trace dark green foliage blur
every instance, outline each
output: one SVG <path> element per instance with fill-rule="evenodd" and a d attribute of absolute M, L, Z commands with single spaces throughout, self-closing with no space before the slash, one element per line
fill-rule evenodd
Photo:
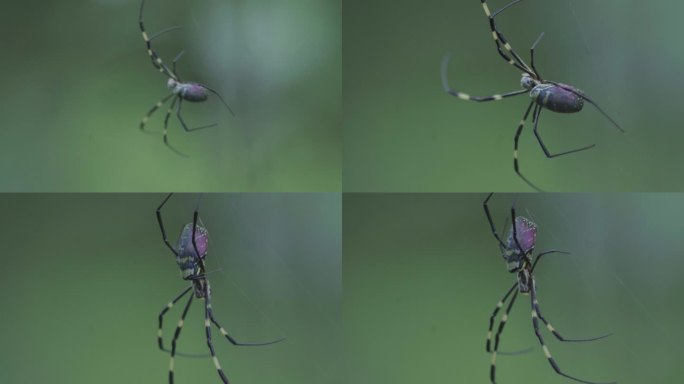
<path fill-rule="evenodd" d="M 484 351 L 488 320 L 497 303 L 516 279 L 507 271 L 481 207 L 486 194 L 404 194 L 350 194 L 343 197 L 344 262 L 343 266 L 345 343 L 349 351 L 350 382 L 383 384 L 436 383 L 489 383 L 490 356 Z M 684 259 L 681 251 L 684 247 L 684 196 L 663 194 L 522 194 L 517 199 L 518 214 L 531 218 L 538 225 L 537 252 L 552 249 L 570 251 L 572 255 L 547 255 L 535 272 L 541 311 L 561 334 L 569 338 L 586 338 L 612 332 L 612 337 L 590 343 L 560 343 L 544 328 L 545 341 L 561 369 L 583 379 L 631 384 L 679 382 L 682 373 L 680 361 L 684 331 L 681 326 Z M 553 373 L 532 330 L 530 296 L 519 296 L 501 339 L 502 352 L 534 347 L 530 353 L 519 356 L 498 356 L 498 383 L 567 384 L 572 382 Z M 499 231 L 509 214 L 514 195 L 494 195 L 490 206 Z"/>
<path fill-rule="evenodd" d="M 169 356 L 157 349 L 157 317 L 162 308 L 188 285 L 181 277 L 173 255 L 163 244 L 154 213 L 163 195 L 24 195 L 5 195 L 0 201 L 4 249 L 0 271 L 0 383 L 167 383 Z M 209 232 L 209 252 L 206 259 L 212 291 L 212 304 L 219 322 L 237 339 L 244 342 L 264 341 L 286 336 L 286 341 L 266 347 L 233 347 L 214 330 L 214 343 L 223 368 L 233 383 L 336 383 L 339 378 L 341 275 L 341 207 L 340 194 L 275 195 L 205 194 L 200 215 Z M 202 302 L 195 299 L 179 340 L 179 350 L 188 353 L 207 353 Z M 211 359 L 176 358 L 176 383 L 220 383 Z M 183 224 L 191 222 L 197 195 L 176 195 L 163 211 L 168 232 L 173 244 Z M 167 348 L 183 307 L 178 304 L 165 318 L 165 335 Z"/>
<path fill-rule="evenodd" d="M 187 50 L 177 69 L 184 80 L 203 82 L 220 91 L 237 114 L 234 119 L 215 97 L 202 104 L 183 103 L 184 118 L 193 127 L 219 122 L 219 127 L 190 133 L 184 132 L 174 115 L 170 120 L 169 141 L 191 158 L 180 157 L 163 145 L 161 134 L 148 135 L 137 130 L 143 115 L 168 92 L 165 78 L 151 64 L 137 24 L 140 1 L 134 0 L 67 1 L 63 2 L 6 2 L 0 5 L 0 30 L 3 35 L 1 68 L 4 89 L 0 94 L 0 190 L 9 191 L 267 191 L 332 191 L 340 189 L 341 143 L 341 51 L 340 2 L 336 0 L 176 1 L 146 0 L 145 21 L 150 35 L 172 25 L 183 27 L 154 41 L 154 45 L 168 64 L 181 49 Z M 162 131 L 166 106 L 151 119 L 149 129 Z"/>
<path fill-rule="evenodd" d="M 420 1 L 345 1 L 343 13 L 344 143 L 344 188 L 348 191 L 526 191 L 531 189 L 513 172 L 513 137 L 530 99 L 526 95 L 491 103 L 466 102 L 445 94 L 440 81 L 440 64 L 447 51 L 453 53 L 448 75 L 452 87 L 467 93 L 482 96 L 520 89 L 521 72 L 502 60 L 497 53 L 486 17 L 478 0 L 436 0 Z M 684 51 L 679 32 L 683 2 L 671 0 L 654 2 L 614 0 L 524 0 L 496 18 L 501 30 L 519 54 L 529 63 L 529 48 L 541 32 L 547 32 L 536 52 L 537 67 L 544 78 L 570 84 L 584 90 L 623 126 L 627 133 L 622 134 L 588 104 L 580 114 L 564 115 L 543 111 L 538 127 L 549 149 L 555 153 L 592 144 L 597 147 L 586 152 L 547 160 L 533 135 L 530 121 L 521 135 L 520 159 L 523 172 L 543 189 L 550 191 L 673 191 L 684 189 L 680 168 L 684 161 L 681 98 L 684 79 L 680 74 L 684 64 Z M 492 13 L 510 1 L 488 0 Z"/>

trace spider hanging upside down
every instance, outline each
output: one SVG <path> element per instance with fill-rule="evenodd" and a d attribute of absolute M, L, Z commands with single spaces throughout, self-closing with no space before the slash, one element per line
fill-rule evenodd
<path fill-rule="evenodd" d="M 146 132 L 145 127 L 150 117 L 170 99 L 174 98 L 168 110 L 164 121 L 163 140 L 168 147 L 181 156 L 187 156 L 169 144 L 167 132 L 168 123 L 170 116 L 177 104 L 176 115 L 185 131 L 190 132 L 212 127 L 218 125 L 217 123 L 193 128 L 188 127 L 181 115 L 182 101 L 195 102 L 202 102 L 207 100 L 209 92 L 215 94 L 230 112 L 234 116 L 233 111 L 220 94 L 215 90 L 203 84 L 194 82 L 183 82 L 177 72 L 176 65 L 180 58 L 184 55 L 185 51 L 181 51 L 172 61 L 172 71 L 167 67 L 161 58 L 152 47 L 151 42 L 166 33 L 181 28 L 177 26 L 167 28 L 151 36 L 148 35 L 145 29 L 143 21 L 143 10 L 146 0 L 142 0 L 141 3 L 139 17 L 139 26 L 150 57 L 153 65 L 161 73 L 168 77 L 167 86 L 171 93 L 153 106 L 142 120 L 140 124 L 140 130 Z"/>
<path fill-rule="evenodd" d="M 232 344 L 236 346 L 261 346 L 273 344 L 282 341 L 284 337 L 276 340 L 262 343 L 247 343 L 239 342 L 229 334 L 215 319 L 211 302 L 211 289 L 207 279 L 204 261 L 207 255 L 208 241 L 208 231 L 198 221 L 199 202 L 194 212 L 193 221 L 183 227 L 175 248 L 168 241 L 161 214 L 162 209 L 173 194 L 169 194 L 155 211 L 164 243 L 174 254 L 184 280 L 190 282 L 191 286 L 166 305 L 159 315 L 158 346 L 162 351 L 170 352 L 169 383 L 174 384 L 174 364 L 176 353 L 177 341 L 180 335 L 187 314 L 194 298 L 204 300 L 205 328 L 207 345 L 215 367 L 223 383 L 229 384 L 229 380 L 223 371 L 216 356 L 211 335 L 211 324 L 215 325 L 223 336 Z M 163 317 L 174 305 L 190 291 L 192 291 L 176 328 L 172 341 L 172 346 L 170 351 L 164 347 L 162 336 Z"/>
<path fill-rule="evenodd" d="M 538 263 L 544 255 L 554 253 L 569 254 L 567 252 L 551 250 L 539 253 L 535 260 L 532 255 L 535 247 L 537 228 L 536 224 L 524 217 L 516 215 L 515 206 L 511 207 L 511 217 L 512 225 L 504 242 L 496 229 L 487 204 L 494 193 L 490 193 L 483 203 L 484 211 L 494 236 L 498 242 L 500 251 L 510 273 L 517 273 L 517 280 L 498 303 L 489 320 L 489 327 L 486 344 L 486 351 L 492 355 L 490 373 L 490 379 L 492 383 L 496 383 L 496 358 L 499 351 L 500 338 L 511 310 L 519 293 L 531 296 L 532 321 L 535 333 L 550 364 L 556 373 L 560 375 L 578 382 L 590 384 L 602 384 L 595 382 L 587 381 L 568 375 L 561 370 L 553 358 L 544 340 L 539 327 L 539 319 L 543 322 L 551 333 L 561 342 L 584 342 L 598 340 L 606 337 L 610 334 L 588 339 L 572 339 L 564 338 L 546 319 L 542 314 L 538 303 L 536 287 L 533 273 Z M 491 344 L 493 327 L 497 314 L 512 294 L 511 298 L 500 322 L 496 333 L 493 349 Z M 504 228 L 502 237 L 507 229 Z"/>
<path fill-rule="evenodd" d="M 518 141 L 525 123 L 531 111 L 534 125 L 533 132 L 548 159 L 593 148 L 596 145 L 591 145 L 558 153 L 551 153 L 547 148 L 542 139 L 538 129 L 539 118 L 543 108 L 560 113 L 573 113 L 581 111 L 585 101 L 591 104 L 618 129 L 624 132 L 620 125 L 616 122 L 582 91 L 572 86 L 543 79 L 536 68 L 534 61 L 534 50 L 545 33 L 541 33 L 530 49 L 531 65 L 527 65 L 506 40 L 502 33 L 498 30 L 494 20 L 497 15 L 522 0 L 515 0 L 492 14 L 485 0 L 480 0 L 485 13 L 489 20 L 491 32 L 499 54 L 505 61 L 522 71 L 521 85 L 523 89 L 506 93 L 487 96 L 474 96 L 454 90 L 448 83 L 447 68 L 451 55 L 446 55 L 442 62 L 441 73 L 443 88 L 449 94 L 463 100 L 480 102 L 497 101 L 510 97 L 528 93 L 532 100 L 526 110 L 523 118 L 518 125 L 514 141 L 514 170 L 528 185 L 536 190 L 542 190 L 526 178 L 520 171 L 518 160 Z"/>

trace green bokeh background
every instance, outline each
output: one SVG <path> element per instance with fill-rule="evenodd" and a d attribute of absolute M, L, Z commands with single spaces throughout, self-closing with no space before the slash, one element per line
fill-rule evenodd
<path fill-rule="evenodd" d="M 150 34 L 174 24 L 183 27 L 155 41 L 155 46 L 168 64 L 182 48 L 187 53 L 178 66 L 183 79 L 203 82 L 220 91 L 238 116 L 233 118 L 215 98 L 203 104 L 184 103 L 184 116 L 190 127 L 219 122 L 219 127 L 186 134 L 174 117 L 170 121 L 169 141 L 191 158 L 179 157 L 163 145 L 161 135 L 145 135 L 137 129 L 142 116 L 167 93 L 166 80 L 151 64 L 137 25 L 139 0 L 78 0 L 65 2 L 1 2 L 0 7 L 0 31 L 3 37 L 0 70 L 3 74 L 3 91 L 0 96 L 0 191 L 128 192 L 133 191 L 339 191 L 341 183 L 341 5 L 339 0 L 209 0 L 177 2 L 146 0 L 145 24 Z M 150 120 L 150 129 L 162 130 L 165 107 Z"/>
<path fill-rule="evenodd" d="M 1 311 L 0 322 L 0 383 L 167 383 L 168 355 L 159 351 L 156 344 L 157 315 L 164 306 L 187 286 L 181 279 L 173 256 L 162 243 L 154 212 L 163 195 L 3 195 L 0 204 L 4 217 L 0 229 L 5 243 L 0 272 Z M 340 383 L 341 285 L 341 201 L 339 193 L 283 195 L 251 194 L 204 195 L 200 214 L 211 235 L 207 266 L 213 293 L 212 302 L 218 319 L 239 341 L 265 341 L 285 335 L 288 339 L 276 345 L 257 348 L 233 347 L 214 330 L 216 351 L 225 371 L 233 383 Z M 181 335 L 178 349 L 191 353 L 206 353 L 202 304 L 195 300 Z M 220 381 L 210 359 L 176 359 L 177 383 L 212 383 Z M 191 221 L 197 195 L 176 195 L 163 212 L 169 234 L 174 240 L 183 224 Z M 177 306 L 164 318 L 167 347 L 183 307 Z"/>
<path fill-rule="evenodd" d="M 493 103 L 466 102 L 447 95 L 441 88 L 440 63 L 446 52 L 453 52 L 448 76 L 453 87 L 473 95 L 487 95 L 519 89 L 520 73 L 497 55 L 487 20 L 478 1 L 431 0 L 427 1 L 345 0 L 343 12 L 344 139 L 344 190 L 349 191 L 479 192 L 484 191 L 530 191 L 512 170 L 513 135 L 530 99 L 524 96 Z M 679 32 L 683 2 L 668 0 L 654 2 L 613 0 L 526 0 L 497 17 L 499 27 L 518 52 L 529 62 L 529 48 L 542 30 L 547 33 L 537 49 L 537 66 L 544 77 L 582 88 L 627 130 L 623 135 L 588 104 L 581 114 L 565 115 L 543 112 L 539 128 L 551 152 L 558 152 L 594 143 L 598 146 L 588 152 L 547 160 L 527 125 L 521 139 L 520 159 L 523 172 L 546 191 L 678 191 L 684 189 L 684 178 L 678 177 L 683 160 L 680 98 L 684 80 L 679 74 L 684 66 L 684 51 Z M 502 0 L 489 0 L 492 12 L 509 2 Z"/>
<path fill-rule="evenodd" d="M 488 383 L 490 358 L 484 350 L 489 317 L 497 302 L 516 279 L 506 269 L 481 207 L 485 194 L 426 194 L 422 195 L 346 194 L 343 198 L 344 261 L 343 266 L 345 341 L 350 365 L 348 382 L 382 383 Z M 571 251 L 572 255 L 550 255 L 537 266 L 536 277 L 540 306 L 545 316 L 565 337 L 591 337 L 612 331 L 612 337 L 589 343 L 559 343 L 543 328 L 547 344 L 558 363 L 567 373 L 587 380 L 606 381 L 617 380 L 620 384 L 663 383 L 679 382 L 682 373 L 680 361 L 684 341 L 682 293 L 684 212 L 684 195 L 661 194 L 521 194 L 518 199 L 519 214 L 531 217 L 538 224 L 537 251 L 556 249 Z M 571 383 L 553 372 L 537 342 L 531 323 L 529 297 L 520 296 L 513 310 L 502 338 L 501 350 L 512 351 L 534 346 L 533 352 L 520 356 L 499 356 L 497 368 L 499 383 Z M 513 195 L 494 195 L 490 206 L 498 226 L 509 216 Z"/>

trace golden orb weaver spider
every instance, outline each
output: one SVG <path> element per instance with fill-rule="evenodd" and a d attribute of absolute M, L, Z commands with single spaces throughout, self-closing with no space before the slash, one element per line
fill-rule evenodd
<path fill-rule="evenodd" d="M 260 343 L 246 343 L 240 342 L 230 335 L 216 320 L 211 303 L 211 290 L 209 282 L 206 277 L 207 274 L 204 261 L 207 255 L 208 247 L 208 232 L 199 220 L 199 212 L 200 198 L 195 209 L 192 222 L 184 225 L 181 231 L 176 247 L 172 246 L 168 240 L 162 217 L 161 210 L 174 193 L 170 193 L 157 208 L 156 215 L 163 241 L 176 257 L 176 261 L 180 269 L 183 280 L 187 281 L 192 284 L 164 307 L 158 317 L 158 345 L 161 350 L 170 353 L 169 374 L 168 378 L 170 384 L 174 384 L 174 369 L 177 345 L 177 341 L 180 335 L 186 317 L 194 298 L 204 300 L 205 328 L 207 345 L 216 370 L 223 383 L 228 384 L 229 380 L 223 371 L 216 355 L 212 339 L 211 328 L 212 324 L 217 327 L 222 335 L 232 344 L 236 346 L 261 346 L 273 344 L 282 341 L 284 337 L 276 340 Z M 163 344 L 163 318 L 170 309 L 182 298 L 193 290 L 184 308 L 173 337 L 171 350 L 166 349 Z"/>
<path fill-rule="evenodd" d="M 601 383 L 584 380 L 567 374 L 560 369 L 547 347 L 539 327 L 539 319 L 543 322 L 547 329 L 561 342 L 585 342 L 599 340 L 611 335 L 608 334 L 586 339 L 571 339 L 563 337 L 546 319 L 541 312 L 537 296 L 536 286 L 533 273 L 538 263 L 544 255 L 554 253 L 569 254 L 569 252 L 554 250 L 545 251 L 537 254 L 535 259 L 532 255 L 536 243 L 537 225 L 526 217 L 516 215 L 515 204 L 511 207 L 511 228 L 508 233 L 505 242 L 502 238 L 506 231 L 505 226 L 500 237 L 497 231 L 488 206 L 489 201 L 494 193 L 490 193 L 484 201 L 483 206 L 491 231 L 498 243 L 500 251 L 509 272 L 517 274 L 517 280 L 497 304 L 490 318 L 486 344 L 486 351 L 491 354 L 490 379 L 492 383 L 496 383 L 496 360 L 500 342 L 500 338 L 518 294 L 529 295 L 531 299 L 531 313 L 534 332 L 550 365 L 557 374 L 578 382 L 589 384 L 612 384 L 616 382 Z M 510 296 L 509 302 L 499 324 L 494 339 L 494 345 L 492 348 L 492 333 L 497 315 Z"/>
<path fill-rule="evenodd" d="M 210 92 L 217 96 L 233 116 L 236 116 L 219 92 L 202 83 L 192 82 L 183 82 L 178 74 L 176 67 L 177 63 L 185 53 L 184 50 L 177 54 L 172 63 L 172 70 L 168 68 L 156 51 L 152 47 L 152 41 L 166 33 L 179 29 L 181 27 L 175 26 L 164 29 L 151 36 L 148 35 L 145 29 L 143 19 L 143 11 L 146 0 L 141 0 L 139 16 L 139 27 L 153 66 L 161 73 L 168 77 L 167 86 L 171 93 L 153 106 L 143 118 L 139 127 L 141 131 L 146 132 L 145 127 L 151 116 L 169 100 L 173 98 L 164 120 L 163 137 L 164 144 L 177 154 L 187 158 L 187 155 L 177 149 L 168 142 L 168 121 L 177 104 L 176 115 L 183 128 L 187 132 L 191 132 L 217 126 L 217 123 L 207 125 L 193 128 L 188 127 L 181 114 L 182 101 L 195 102 L 203 102 L 207 100 Z"/>
<path fill-rule="evenodd" d="M 495 17 L 503 11 L 520 2 L 522 0 L 515 0 L 492 14 L 485 0 L 480 0 L 485 14 L 488 18 L 492 36 L 496 46 L 498 54 L 509 64 L 522 71 L 521 85 L 523 89 L 515 91 L 487 96 L 474 96 L 455 90 L 449 85 L 447 71 L 450 55 L 446 55 L 442 61 L 441 74 L 443 88 L 449 94 L 462 100 L 479 102 L 498 101 L 511 97 L 528 93 L 532 100 L 529 104 L 522 119 L 519 124 L 514 137 L 514 169 L 517 175 L 532 188 L 538 191 L 543 191 L 522 174 L 519 167 L 518 152 L 519 139 L 525 124 L 531 112 L 534 126 L 533 132 L 547 158 L 553 158 L 594 148 L 594 144 L 557 153 L 551 153 L 543 141 L 538 129 L 539 117 L 544 108 L 556 113 L 575 113 L 581 111 L 585 101 L 591 104 L 619 130 L 624 132 L 621 126 L 581 90 L 569 85 L 543 79 L 535 66 L 534 57 L 535 49 L 543 36 L 543 31 L 530 48 L 530 65 L 526 64 L 522 58 L 516 53 L 496 26 Z"/>

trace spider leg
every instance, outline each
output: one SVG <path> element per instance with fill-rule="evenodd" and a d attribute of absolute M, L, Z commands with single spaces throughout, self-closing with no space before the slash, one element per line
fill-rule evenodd
<path fill-rule="evenodd" d="M 173 94 L 170 94 L 155 104 L 142 119 L 139 127 L 141 131 L 145 132 L 146 133 L 159 133 L 157 132 L 153 132 L 145 130 L 145 127 L 149 120 L 152 115 L 167 102 L 170 98 L 174 96 Z"/>
<path fill-rule="evenodd" d="M 553 358 L 548 348 L 540 331 L 538 321 L 541 316 L 538 311 L 538 304 L 536 294 L 536 285 L 533 278 L 531 286 L 531 306 L 532 310 L 531 312 L 533 325 L 535 333 L 541 345 L 545 355 L 550 364 L 556 373 L 560 375 L 575 381 L 587 384 L 615 384 L 615 382 L 604 383 L 587 381 L 569 375 L 561 371 L 559 367 Z"/>
<path fill-rule="evenodd" d="M 182 80 L 180 76 L 179 76 L 176 68 L 177 64 L 177 63 L 180 59 L 185 53 L 184 49 L 183 51 L 182 49 L 173 60 L 172 63 L 173 72 L 176 76 L 179 82 L 182 82 Z"/>
<path fill-rule="evenodd" d="M 488 203 L 490 199 L 493 195 L 492 191 L 483 202 L 483 207 L 489 223 L 492 233 L 497 240 L 499 244 L 500 249 L 505 248 L 505 245 L 501 238 L 497 232 L 495 225 L 488 207 Z M 505 234 L 505 228 L 504 231 Z M 488 350 L 489 352 L 489 347 Z"/>
<path fill-rule="evenodd" d="M 530 49 L 531 65 L 531 67 L 535 74 L 538 79 L 541 79 L 541 77 L 538 70 L 536 69 L 535 65 L 534 54 L 536 47 L 544 35 L 544 32 L 542 32 L 532 45 Z"/>
<path fill-rule="evenodd" d="M 176 328 L 174 336 L 172 340 L 172 346 L 169 367 L 169 384 L 174 384 L 174 363 L 176 352 L 177 341 L 180 335 L 182 328 L 184 324 L 185 317 L 186 317 L 192 302 L 195 296 L 191 294 Z"/>
<path fill-rule="evenodd" d="M 516 217 L 517 217 L 515 209 L 515 201 L 511 207 L 511 217 L 513 236 L 513 240 L 514 240 L 517 247 L 521 252 L 525 254 L 526 252 L 521 246 L 518 239 L 517 234 Z"/>
<path fill-rule="evenodd" d="M 571 339 L 565 338 L 561 335 L 557 331 L 543 316 L 539 307 L 538 301 L 533 301 L 533 306 L 535 311 L 538 316 L 547 327 L 547 328 L 559 341 L 564 342 L 585 342 L 599 340 L 607 337 L 611 335 L 610 333 L 595 337 L 591 338 L 581 339 Z"/>
<path fill-rule="evenodd" d="M 490 354 L 492 351 L 491 346 L 492 330 L 493 332 L 494 322 L 498 313 L 508 298 L 513 292 L 517 287 L 517 281 L 507 292 L 502 299 L 498 302 L 496 307 L 490 317 L 486 345 L 486 351 Z"/>
<path fill-rule="evenodd" d="M 490 29 L 499 54 L 505 61 L 522 71 L 534 76 L 534 73 L 524 61 L 513 49 L 501 32 L 497 29 L 495 21 L 496 16 L 513 5 L 521 1 L 522 0 L 515 0 L 494 13 L 492 14 L 485 0 L 481 0 L 482 6 L 485 13 L 489 20 Z M 502 45 L 511 56 L 509 56 L 501 49 Z"/>
<path fill-rule="evenodd" d="M 490 379 L 492 383 L 496 383 L 495 379 L 496 371 L 496 358 L 500 341 L 500 336 L 502 333 L 508 319 L 508 316 L 516 300 L 519 291 L 516 289 L 513 295 L 500 322 L 495 338 L 494 348 L 492 352 L 491 366 L 490 371 Z"/>
<path fill-rule="evenodd" d="M 533 105 L 536 105 L 533 100 L 529 105 L 522 120 L 520 122 L 517 129 L 514 140 L 514 169 L 517 174 L 521 178 L 531 187 L 539 192 L 543 192 L 542 190 L 526 178 L 520 171 L 519 167 L 518 154 L 519 138 L 522 132 L 522 130 L 528 117 Z"/>
<path fill-rule="evenodd" d="M 224 384 L 229 384 L 229 380 L 223 371 L 219 362 L 216 356 L 215 351 L 211 337 L 211 321 L 210 317 L 211 309 L 210 296 L 210 292 L 209 283 L 207 282 L 205 286 L 205 329 L 207 341 L 207 345 L 209 349 L 215 367 L 220 377 Z"/>
<path fill-rule="evenodd" d="M 163 336 L 162 332 L 163 324 L 163 318 L 168 311 L 183 297 L 193 288 L 189 287 L 174 299 L 167 304 L 161 312 L 158 317 L 159 324 L 158 333 L 158 343 L 159 349 L 163 351 L 168 352 L 168 351 L 163 345 Z"/>
<path fill-rule="evenodd" d="M 218 125 L 218 123 L 215 123 L 207 125 L 194 128 L 189 128 L 185 122 L 181 115 L 181 111 L 182 99 L 179 100 L 177 111 L 177 117 L 185 131 L 190 132 L 208 128 L 214 127 Z"/>
<path fill-rule="evenodd" d="M 197 261 L 200 266 L 200 272 L 202 275 L 206 271 L 204 261 L 200 255 L 196 242 L 196 234 L 197 226 L 199 215 L 199 208 L 202 200 L 203 194 L 200 194 L 198 200 L 195 210 L 193 214 L 193 219 L 192 242 L 196 257 L 197 257 Z M 209 290 L 207 281 L 207 296 L 206 300 L 209 300 L 208 296 Z"/>
<path fill-rule="evenodd" d="M 248 343 L 240 342 L 228 334 L 226 330 L 218 323 L 214 316 L 212 307 L 209 304 L 208 311 L 209 317 L 211 321 L 220 331 L 223 336 L 232 344 L 236 346 L 264 346 L 277 343 L 286 339 L 284 337 L 271 341 L 258 343 Z"/>
<path fill-rule="evenodd" d="M 178 256 L 178 253 L 173 246 L 169 243 L 163 222 L 161 211 L 164 206 L 174 193 L 169 193 L 167 196 L 159 206 L 156 211 L 156 215 L 162 236 L 162 238 L 167 247 L 174 253 L 174 255 Z"/>
<path fill-rule="evenodd" d="M 231 108 L 219 92 L 211 88 L 204 84 L 198 83 L 198 84 L 214 94 L 218 97 L 227 109 L 228 109 L 232 116 L 235 116 L 235 114 Z"/>
<path fill-rule="evenodd" d="M 531 267 L 531 272 L 534 272 L 535 269 L 537 264 L 541 259 L 544 255 L 550 254 L 553 253 L 557 253 L 569 255 L 571 253 L 570 252 L 554 250 L 550 250 L 539 253 L 537 256 Z"/>
<path fill-rule="evenodd" d="M 176 97 L 172 102 L 170 107 L 167 112 L 164 123 L 163 140 L 164 144 L 177 154 L 184 157 L 188 157 L 189 156 L 180 151 L 170 144 L 168 140 L 168 122 L 171 114 L 176 104 L 180 99 L 180 97 Z"/>
<path fill-rule="evenodd" d="M 151 43 L 152 39 L 148 35 L 145 29 L 143 19 L 143 12 L 145 1 L 146 0 L 142 0 L 141 3 L 139 17 L 139 25 L 142 36 L 145 43 L 150 57 L 153 65 L 156 68 L 162 73 L 176 80 L 178 80 L 174 73 L 170 71 L 166 65 L 163 62 L 161 58 L 152 47 Z M 160 35 L 176 28 L 177 27 L 172 27 L 164 30 L 154 35 L 153 34 L 153 38 L 159 37 Z"/>
<path fill-rule="evenodd" d="M 573 89 L 566 87 L 559 83 L 551 81 L 546 81 L 546 82 L 560 87 L 580 97 L 592 105 L 606 118 L 619 130 L 624 133 L 624 129 L 612 118 L 595 102 L 583 93 L 580 93 Z"/>
<path fill-rule="evenodd" d="M 534 126 L 533 132 L 539 143 L 547 158 L 553 158 L 582 151 L 590 149 L 596 146 L 594 144 L 583 147 L 554 154 L 553 154 L 548 150 L 541 137 L 538 130 L 539 117 L 543 108 L 539 107 L 536 110 L 533 116 Z"/>
<path fill-rule="evenodd" d="M 497 101 L 510 97 L 528 93 L 529 91 L 525 89 L 499 94 L 488 96 L 472 96 L 466 93 L 457 91 L 450 86 L 448 80 L 448 64 L 451 58 L 451 54 L 446 54 L 442 61 L 441 70 L 441 78 L 444 91 L 453 96 L 463 100 L 474 101 L 478 102 Z"/>

